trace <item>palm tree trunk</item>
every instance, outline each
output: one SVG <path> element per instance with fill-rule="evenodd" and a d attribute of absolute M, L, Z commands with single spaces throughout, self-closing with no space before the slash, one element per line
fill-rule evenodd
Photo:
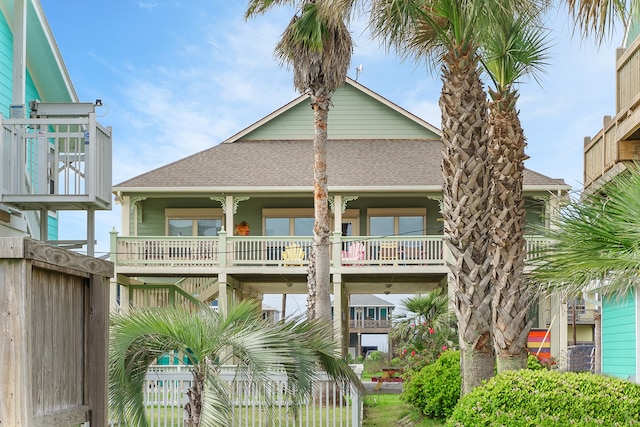
<path fill-rule="evenodd" d="M 443 214 L 445 222 L 445 240 L 453 258 L 449 280 L 455 296 L 454 308 L 458 321 L 459 342 L 461 350 L 462 392 L 466 394 L 483 381 L 492 377 L 494 373 L 494 357 L 491 328 L 491 290 L 489 249 L 490 237 L 489 227 L 490 173 L 486 110 L 486 94 L 480 80 L 475 53 L 461 50 L 451 50 L 443 59 L 443 85 L 440 103 L 442 113 L 443 147 L 442 171 L 444 180 L 443 193 Z"/>
<path fill-rule="evenodd" d="M 193 384 L 187 391 L 187 395 L 189 400 L 184 407 L 184 427 L 199 427 L 200 425 L 202 406 L 202 396 L 204 380 L 204 374 L 200 371 L 193 369 L 192 374 L 194 379 Z"/>
<path fill-rule="evenodd" d="M 526 251 L 524 234 L 525 222 L 525 210 L 523 192 L 523 180 L 526 142 L 515 105 L 518 97 L 516 93 L 510 92 L 501 93 L 491 92 L 490 118 L 491 136 L 490 147 L 493 161 L 491 194 L 492 198 L 491 214 L 492 222 L 492 242 L 493 288 L 494 296 L 492 305 L 494 329 L 494 344 L 498 371 L 525 369 L 527 365 L 527 337 L 532 324 L 527 318 L 531 295 L 527 288 L 523 274 Z"/>
<path fill-rule="evenodd" d="M 315 318 L 330 321 L 331 317 L 330 290 L 330 236 L 327 179 L 327 127 L 329 106 L 331 101 L 330 94 L 323 88 L 316 89 L 311 96 L 312 100 L 311 105 L 314 112 L 314 123 L 315 131 L 313 143 L 314 147 L 314 242 L 313 249 L 315 253 L 315 294 L 316 298 L 315 309 Z"/>

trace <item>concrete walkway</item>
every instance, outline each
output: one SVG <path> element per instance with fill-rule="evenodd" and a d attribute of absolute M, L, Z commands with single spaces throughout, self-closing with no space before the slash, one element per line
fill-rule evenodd
<path fill-rule="evenodd" d="M 402 392 L 403 382 L 383 382 L 379 389 L 375 391 L 375 388 L 378 384 L 378 382 L 368 381 L 362 381 L 368 394 L 372 395 L 379 394 L 399 394 Z"/>

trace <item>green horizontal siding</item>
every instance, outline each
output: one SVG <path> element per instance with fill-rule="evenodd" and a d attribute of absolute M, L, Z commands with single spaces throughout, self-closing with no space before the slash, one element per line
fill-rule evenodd
<path fill-rule="evenodd" d="M 164 236 L 166 224 L 165 208 L 221 208 L 220 203 L 207 198 L 199 197 L 157 198 L 150 198 L 141 202 L 143 221 L 139 223 L 139 217 L 135 216 L 135 210 L 132 205 L 129 213 L 130 229 L 133 234 L 137 223 L 138 236 Z M 349 202 L 347 209 L 359 209 L 360 228 L 357 234 L 366 235 L 367 227 L 367 208 L 425 208 L 427 213 L 426 230 L 425 235 L 439 235 L 443 233 L 443 223 L 437 219 L 441 218 L 438 202 L 427 198 L 403 197 L 366 197 Z M 289 209 L 302 208 L 313 209 L 313 197 L 287 198 L 253 197 L 248 200 L 239 203 L 234 218 L 235 222 L 245 221 L 250 224 L 252 235 L 262 235 L 262 208 L 274 208 Z M 540 218 L 533 214 L 526 217 Z"/>
<path fill-rule="evenodd" d="M 13 94 L 13 36 L 11 31 L 4 16 L 0 12 L 0 112 L 6 117 L 10 115 L 9 108 L 12 102 Z M 28 102 L 35 99 L 42 100 L 28 70 L 27 69 L 25 95 L 26 107 L 28 110 Z"/>
<path fill-rule="evenodd" d="M 333 139 L 391 139 L 404 138 L 409 139 L 428 138 L 432 139 L 439 138 L 436 134 L 358 89 L 346 84 L 335 92 L 332 98 L 333 104 L 329 111 L 328 126 L 328 138 Z M 309 100 L 305 100 L 246 135 L 243 139 L 248 140 L 312 139 L 314 134 L 313 112 L 309 104 Z"/>
<path fill-rule="evenodd" d="M 603 301 L 602 324 L 602 373 L 626 379 L 636 376 L 636 347 L 637 343 L 635 294 L 631 293 L 624 297 L 604 297 Z"/>
<path fill-rule="evenodd" d="M 9 105 L 11 104 L 12 96 L 12 85 L 13 45 L 12 47 L 13 39 L 12 33 L 3 14 L 0 12 L 0 111 L 6 118 L 9 114 Z"/>

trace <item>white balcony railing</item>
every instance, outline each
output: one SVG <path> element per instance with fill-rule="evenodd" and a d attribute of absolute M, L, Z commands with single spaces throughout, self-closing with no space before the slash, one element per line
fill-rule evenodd
<path fill-rule="evenodd" d="M 152 236 L 118 237 L 116 233 L 112 233 L 111 259 L 118 266 L 163 267 L 176 266 L 228 267 L 249 266 L 273 267 L 284 266 L 307 266 L 312 243 L 312 237 L 268 236 L 228 236 L 223 232 L 217 237 L 178 237 Z M 372 266 L 443 266 L 445 262 L 444 242 L 442 236 L 414 236 L 392 237 L 359 236 L 335 238 L 331 246 L 332 266 L 337 267 L 350 268 Z M 548 239 L 528 235 L 527 242 L 528 261 L 541 248 L 550 244 Z"/>
<path fill-rule="evenodd" d="M 10 119 L 0 116 L 0 164 L 4 165 L 0 173 L 0 201 L 22 210 L 61 209 L 94 209 L 107 210 L 111 208 L 112 149 L 110 128 L 101 126 L 96 120 L 94 111 L 89 111 L 84 115 L 61 117 Z"/>

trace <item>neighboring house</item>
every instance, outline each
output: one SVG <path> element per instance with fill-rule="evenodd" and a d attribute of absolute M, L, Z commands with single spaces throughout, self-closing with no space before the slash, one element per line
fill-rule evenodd
<path fill-rule="evenodd" d="M 301 96 L 216 146 L 114 185 L 113 191 L 122 207 L 122 233 L 111 232 L 111 259 L 115 264 L 118 287 L 127 286 L 130 304 L 158 305 L 218 299 L 221 310 L 238 300 L 270 294 L 307 294 L 307 266 L 313 226 L 313 117 L 307 96 Z M 348 321 L 356 319 L 348 303 L 350 294 L 407 294 L 424 293 L 447 284 L 448 271 L 440 205 L 442 193 L 440 130 L 355 81 L 350 79 L 334 94 L 328 129 L 328 185 L 332 232 L 331 277 L 336 329 L 345 354 L 349 345 Z M 553 179 L 527 169 L 523 179 L 528 225 L 539 225 L 547 222 L 571 188 L 560 179 Z M 545 242 L 542 238 L 529 235 L 526 242 L 530 248 Z"/>
<path fill-rule="evenodd" d="M 0 63 L 0 111 L 6 119 L 16 115 L 24 117 L 28 114 L 28 105 L 30 100 L 38 100 L 44 102 L 77 102 L 77 97 L 38 0 L 14 1 L 1 0 L 0 5 L 0 53 L 3 59 Z M 12 236 L 29 235 L 37 239 L 41 237 L 39 212 L 22 212 L 0 202 L 0 236 Z M 51 211 L 49 217 L 46 239 L 56 240 L 58 236 L 56 211 Z M 26 7 L 26 14 L 21 14 L 18 6 L 22 3 Z M 13 114 L 11 105 L 22 106 L 21 111 L 18 107 Z M 21 67 L 17 64 L 27 64 Z"/>
<path fill-rule="evenodd" d="M 605 116 L 602 129 L 592 138 L 586 136 L 584 146 L 584 192 L 589 193 L 597 191 L 607 182 L 624 173 L 630 163 L 640 160 L 640 102 L 640 70 L 638 63 L 640 56 L 640 24 L 630 25 L 622 47 L 617 50 L 616 67 L 616 109 L 615 116 Z M 603 297 L 601 303 L 601 369 L 602 373 L 640 382 L 640 288 L 637 287 L 625 297 Z"/>
<path fill-rule="evenodd" d="M 262 305 L 261 318 L 264 320 L 268 320 L 273 323 L 279 322 L 280 318 L 280 311 L 268 305 L 263 303 Z M 214 299 L 211 303 L 210 307 L 217 312 L 218 310 L 218 301 Z"/>
<path fill-rule="evenodd" d="M 349 326 L 348 351 L 354 358 L 360 355 L 364 355 L 366 352 L 362 344 L 362 335 L 373 334 L 381 334 L 388 335 L 392 324 L 392 317 L 395 306 L 391 303 L 377 296 L 368 294 L 351 294 L 349 300 Z M 334 317 L 332 306 L 332 318 Z"/>
<path fill-rule="evenodd" d="M 78 103 L 78 99 L 39 2 L 35 0 L 0 0 L 0 111 L 2 115 L 0 141 L 0 236 L 26 236 L 45 241 L 58 241 L 58 210 L 88 210 L 89 214 L 87 242 L 95 240 L 92 220 L 93 210 L 111 208 L 111 148 L 110 131 L 96 124 L 94 104 Z M 82 245 L 87 241 L 65 243 Z M 91 244 L 87 251 L 92 254 Z"/>

